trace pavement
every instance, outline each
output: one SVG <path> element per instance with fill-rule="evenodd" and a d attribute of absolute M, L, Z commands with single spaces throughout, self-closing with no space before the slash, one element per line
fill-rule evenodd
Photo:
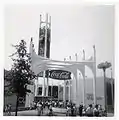
<path fill-rule="evenodd" d="M 36 110 L 26 110 L 24 111 L 18 111 L 18 115 L 16 116 L 38 116 L 38 111 Z M 61 117 L 66 116 L 66 109 L 58 108 L 52 108 L 53 110 L 54 116 L 63 116 Z M 42 117 L 43 116 L 47 116 L 47 115 L 49 111 L 47 108 L 45 109 L 44 109 Z M 109 113 L 108 112 L 107 117 L 112 117 L 115 115 L 113 113 Z M 11 112 L 11 116 L 15 116 L 15 112 Z M 3 115 L 5 116 L 9 116 L 8 115 L 4 113 Z M 75 116 L 78 117 L 80 116 Z"/>
<path fill-rule="evenodd" d="M 38 111 L 36 110 L 27 110 L 23 111 L 18 111 L 17 116 L 38 116 Z M 54 116 L 66 116 L 65 111 L 65 110 L 54 108 L 53 109 Z M 50 111 L 46 108 L 45 110 L 44 108 L 43 115 L 40 116 L 47 116 L 49 112 Z M 15 116 L 15 112 L 11 112 L 11 116 Z M 4 113 L 3 115 L 5 116 L 9 116 L 8 115 Z"/>

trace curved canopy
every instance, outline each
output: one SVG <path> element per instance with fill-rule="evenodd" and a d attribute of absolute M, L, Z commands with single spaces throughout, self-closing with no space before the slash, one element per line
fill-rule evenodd
<path fill-rule="evenodd" d="M 69 71 L 73 73 L 73 74 L 76 73 L 77 69 L 78 71 L 79 69 L 82 74 L 83 76 L 84 74 L 84 70 L 85 66 L 89 67 L 92 70 L 93 74 L 95 69 L 94 63 L 95 65 L 95 60 L 92 59 L 79 62 L 73 61 L 65 61 L 53 60 L 43 57 L 40 56 L 36 54 L 33 43 L 32 42 L 31 40 L 30 46 L 30 50 L 32 63 L 31 68 L 32 66 L 32 70 L 36 75 L 43 71 L 48 70 L 60 70 Z"/>

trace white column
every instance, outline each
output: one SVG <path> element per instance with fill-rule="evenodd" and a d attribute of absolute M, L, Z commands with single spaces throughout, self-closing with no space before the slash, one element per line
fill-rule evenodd
<path fill-rule="evenodd" d="M 47 13 L 46 20 L 47 24 L 49 24 L 49 28 L 51 31 L 51 15 L 49 18 L 49 23 L 48 20 L 48 15 Z M 46 92 L 46 96 L 48 96 L 48 92 L 49 82 L 49 77 L 48 75 L 47 82 L 47 87 Z M 51 39 L 51 32 L 50 35 L 49 42 Z M 49 71 L 48 74 L 49 76 Z M 47 42 L 47 41 L 46 40 L 46 42 Z M 46 47 L 47 49 L 47 46 Z"/>
<path fill-rule="evenodd" d="M 45 96 L 45 71 L 43 71 L 43 79 L 42 92 L 42 96 Z"/>
<path fill-rule="evenodd" d="M 36 78 L 35 87 L 35 96 L 37 96 L 38 86 L 38 77 Z"/>
<path fill-rule="evenodd" d="M 75 72 L 76 72 L 75 74 L 76 86 L 76 106 L 78 106 L 78 80 L 77 76 L 78 78 L 77 74 L 77 68 Z M 76 52 L 75 56 L 76 58 L 76 63 L 78 59 L 77 54 Z"/>
<path fill-rule="evenodd" d="M 93 89 L 94 101 L 94 105 L 98 104 L 97 103 L 96 96 L 96 51 L 95 46 L 93 46 L 94 52 L 94 74 L 93 85 Z"/>
<path fill-rule="evenodd" d="M 44 96 L 45 90 L 45 77 L 44 76 L 45 74 L 43 70 L 43 78 L 42 91 L 42 96 Z M 42 20 L 42 16 L 40 14 L 40 27 L 41 29 Z M 39 30 L 39 40 L 40 38 L 40 28 Z M 37 90 L 35 91 L 37 92 Z M 45 50 L 44 51 L 45 53 Z M 36 87 L 36 89 L 37 89 L 37 88 Z M 38 93 L 36 93 L 36 94 L 37 94 Z"/>
<path fill-rule="evenodd" d="M 69 101 L 71 101 L 71 80 L 69 80 Z"/>
<path fill-rule="evenodd" d="M 66 92 L 66 81 L 64 79 L 64 83 L 63 94 L 63 99 L 64 103 L 66 99 L 66 94 L 65 96 Z M 64 61 L 66 61 L 66 58 L 64 58 Z"/>
<path fill-rule="evenodd" d="M 63 94 L 63 99 L 64 103 L 66 99 L 66 94 L 65 96 L 66 92 L 66 81 L 64 79 L 64 83 Z"/>
<path fill-rule="evenodd" d="M 48 92 L 49 82 L 49 72 L 48 70 L 47 82 L 47 87 L 46 92 L 46 96 L 48 96 Z"/>
<path fill-rule="evenodd" d="M 86 89 L 85 86 L 86 88 L 85 83 L 85 65 L 84 67 L 83 80 L 83 105 L 87 104 L 86 103 L 85 90 Z M 85 62 L 85 51 L 83 49 L 83 59 Z"/>
<path fill-rule="evenodd" d="M 37 85 L 35 85 L 35 96 L 37 96 Z"/>
<path fill-rule="evenodd" d="M 48 20 L 48 14 L 46 14 L 46 19 L 45 24 L 46 22 L 45 31 L 45 44 L 44 48 L 45 46 L 44 53 L 44 57 L 46 57 L 47 49 L 47 30 L 48 26 L 47 28 Z"/>
<path fill-rule="evenodd" d="M 45 25 L 46 23 L 45 28 L 45 40 L 44 53 L 44 57 L 46 57 L 47 49 L 47 28 L 48 18 L 48 14 L 46 14 L 46 20 Z M 43 96 L 47 96 L 46 95 L 45 91 L 46 93 L 45 89 L 46 91 L 45 81 L 45 71 L 43 72 L 44 84 L 44 92 Z"/>
<path fill-rule="evenodd" d="M 69 88 L 68 92 L 69 90 L 69 101 L 71 101 L 71 80 L 70 78 L 69 83 L 68 90 Z M 71 56 L 69 56 L 69 60 L 71 61 Z"/>
<path fill-rule="evenodd" d="M 85 75 L 84 73 L 83 80 L 83 105 L 87 104 L 86 103 L 85 96 Z"/>

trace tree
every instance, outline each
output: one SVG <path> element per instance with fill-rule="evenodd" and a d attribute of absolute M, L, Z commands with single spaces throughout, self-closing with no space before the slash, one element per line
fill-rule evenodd
<path fill-rule="evenodd" d="M 5 70 L 4 68 L 4 96 L 8 96 L 12 95 L 12 91 L 10 90 L 11 88 L 11 80 L 12 74 L 11 70 Z"/>
<path fill-rule="evenodd" d="M 111 63 L 110 63 L 106 61 L 107 62 L 103 62 L 98 65 L 98 68 L 103 70 L 104 76 L 104 89 L 105 103 L 105 110 L 107 110 L 107 90 L 106 77 L 106 69 L 110 67 L 111 67 Z"/>
<path fill-rule="evenodd" d="M 31 60 L 30 55 L 31 54 L 27 53 L 26 46 L 26 42 L 23 40 L 21 40 L 19 44 L 20 45 L 13 45 L 14 48 L 15 46 L 16 51 L 15 53 L 11 55 L 11 57 L 13 61 L 13 65 L 11 69 L 11 75 L 10 75 L 8 80 L 10 80 L 11 84 L 10 92 L 11 90 L 13 94 L 14 93 L 15 93 L 17 97 L 16 103 L 16 107 L 15 116 L 17 116 L 17 114 L 19 103 L 19 98 L 21 97 L 25 97 L 27 93 L 28 93 L 32 92 L 28 89 L 27 90 L 27 85 L 31 84 L 31 79 L 32 81 L 35 77 L 34 73 L 32 72 L 30 68 L 31 68 Z"/>

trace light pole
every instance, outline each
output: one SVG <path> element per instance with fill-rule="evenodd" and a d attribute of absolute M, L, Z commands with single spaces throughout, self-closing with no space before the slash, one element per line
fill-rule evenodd
<path fill-rule="evenodd" d="M 107 110 L 107 85 L 106 82 L 107 84 L 106 79 L 106 74 L 105 76 L 106 69 L 103 69 L 104 77 L 104 90 L 105 102 L 105 110 Z"/>
<path fill-rule="evenodd" d="M 105 103 L 105 109 L 107 112 L 107 88 L 106 75 L 106 69 L 110 67 L 111 67 L 111 63 L 110 63 L 106 61 L 107 62 L 100 63 L 98 66 L 98 68 L 103 70 L 104 76 L 104 89 Z"/>
<path fill-rule="evenodd" d="M 112 68 L 110 69 L 111 71 L 111 88 L 112 100 L 112 107 L 114 102 L 113 97 L 113 83 L 112 72 Z"/>

